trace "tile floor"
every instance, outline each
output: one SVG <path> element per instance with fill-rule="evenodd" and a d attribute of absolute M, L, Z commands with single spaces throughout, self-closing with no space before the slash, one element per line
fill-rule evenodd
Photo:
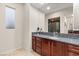
<path fill-rule="evenodd" d="M 0 55 L 1 56 L 41 56 L 33 51 L 28 51 L 21 49 L 19 49 L 15 51 L 7 54 L 4 54 Z"/>

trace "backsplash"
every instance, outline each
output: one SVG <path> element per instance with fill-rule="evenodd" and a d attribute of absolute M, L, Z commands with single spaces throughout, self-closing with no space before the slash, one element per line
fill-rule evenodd
<path fill-rule="evenodd" d="M 32 36 L 34 34 L 38 34 L 51 36 L 61 37 L 66 38 L 79 39 L 79 35 L 77 34 L 69 34 L 57 33 L 45 32 L 32 32 Z"/>

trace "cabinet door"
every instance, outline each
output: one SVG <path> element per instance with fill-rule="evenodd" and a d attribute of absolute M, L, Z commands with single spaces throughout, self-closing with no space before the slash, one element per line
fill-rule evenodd
<path fill-rule="evenodd" d="M 32 48 L 35 52 L 36 46 L 35 48 L 36 40 L 36 39 L 33 35 L 32 37 Z"/>
<path fill-rule="evenodd" d="M 51 56 L 55 56 L 57 54 L 57 50 L 56 46 L 55 42 L 56 43 L 55 41 L 51 41 L 50 48 L 50 52 Z"/>
<path fill-rule="evenodd" d="M 62 43 L 62 56 L 68 56 L 68 44 L 64 43 Z"/>
<path fill-rule="evenodd" d="M 51 56 L 64 56 L 68 55 L 67 49 L 67 45 L 64 43 L 55 41 L 51 41 Z"/>
<path fill-rule="evenodd" d="M 72 45 L 68 45 L 69 49 L 68 52 L 69 50 L 69 56 L 79 56 L 79 46 Z"/>
<path fill-rule="evenodd" d="M 61 56 L 62 54 L 62 47 L 60 42 L 54 41 L 53 40 L 51 47 L 51 51 L 52 51 L 51 55 L 57 56 Z"/>
<path fill-rule="evenodd" d="M 42 55 L 46 56 L 50 56 L 50 40 L 44 39 L 42 39 Z"/>

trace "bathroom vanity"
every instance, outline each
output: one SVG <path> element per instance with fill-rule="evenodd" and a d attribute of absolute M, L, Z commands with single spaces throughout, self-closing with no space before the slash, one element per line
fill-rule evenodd
<path fill-rule="evenodd" d="M 39 34 L 32 34 L 32 47 L 33 51 L 34 51 L 43 56 L 79 56 L 79 41 L 78 34 L 76 37 L 76 34 L 73 38 L 72 35 L 58 34 L 54 35 L 51 33 L 41 33 Z M 69 37 L 68 38 L 68 36 L 69 36 Z"/>

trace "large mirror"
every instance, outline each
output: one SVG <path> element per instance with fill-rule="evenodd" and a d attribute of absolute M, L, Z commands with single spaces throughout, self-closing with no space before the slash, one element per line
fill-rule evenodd
<path fill-rule="evenodd" d="M 79 34 L 79 4 L 77 3 L 72 4 L 70 7 L 68 7 L 63 9 L 55 12 L 48 15 L 47 14 L 48 19 L 47 17 L 48 23 L 48 32 L 55 32 L 69 34 Z M 64 4 L 63 3 L 63 5 L 64 5 Z M 58 18 L 58 16 L 59 16 L 59 17 Z"/>

